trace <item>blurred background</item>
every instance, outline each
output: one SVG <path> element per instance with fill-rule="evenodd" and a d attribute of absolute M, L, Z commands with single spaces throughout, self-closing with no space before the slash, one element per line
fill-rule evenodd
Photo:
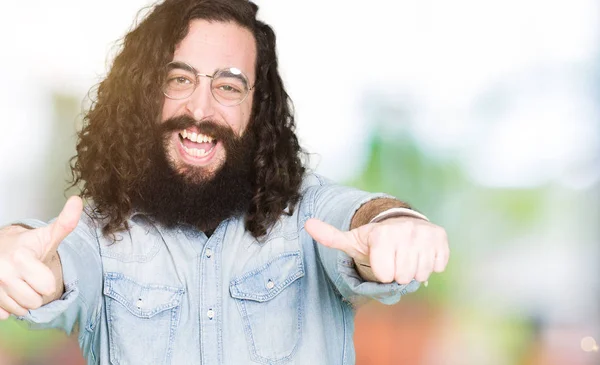
<path fill-rule="evenodd" d="M 432 276 L 428 287 L 406 297 L 396 306 L 370 304 L 358 310 L 355 340 L 358 365 L 506 365 L 600 364 L 596 340 L 600 340 L 599 225 L 600 213 L 600 4 L 594 0 L 508 0 L 406 1 L 372 0 L 368 2 L 259 0 L 261 18 L 272 24 L 277 34 L 282 73 L 296 107 L 298 133 L 316 171 L 338 181 L 372 191 L 384 191 L 407 201 L 448 231 L 453 253 L 446 273 Z M 0 38 L 3 50 L 0 59 L 0 225 L 22 217 L 52 218 L 64 204 L 68 167 L 88 90 L 103 78 L 117 49 L 117 41 L 130 29 L 139 9 L 151 3 L 143 0 L 119 1 L 36 0 L 4 4 L 0 16 Z M 83 364 L 76 342 L 54 332 L 34 332 L 13 321 L 0 323 L 0 365 Z"/>

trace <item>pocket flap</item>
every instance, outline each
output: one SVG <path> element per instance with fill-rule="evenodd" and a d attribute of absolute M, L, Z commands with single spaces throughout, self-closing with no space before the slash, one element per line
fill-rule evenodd
<path fill-rule="evenodd" d="M 300 251 L 294 251 L 281 254 L 264 265 L 256 269 L 246 273 L 230 282 L 230 293 L 233 298 L 252 300 L 262 302 L 270 300 L 295 281 L 305 275 L 302 258 Z"/>
<path fill-rule="evenodd" d="M 104 294 L 119 303 L 135 316 L 142 318 L 150 318 L 159 313 L 166 310 L 171 309 L 179 305 L 181 301 L 181 296 L 185 293 L 184 289 L 164 285 L 146 284 L 141 284 L 122 274 L 109 272 L 105 274 Z"/>

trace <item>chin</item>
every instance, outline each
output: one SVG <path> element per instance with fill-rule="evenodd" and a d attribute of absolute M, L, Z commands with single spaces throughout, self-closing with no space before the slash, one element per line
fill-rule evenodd
<path fill-rule="evenodd" d="M 169 163 L 171 167 L 175 171 L 187 181 L 191 183 L 200 183 L 211 180 L 223 166 L 225 162 L 225 156 L 215 156 L 209 164 L 203 165 L 195 165 L 177 157 L 179 157 L 174 146 L 171 146 L 169 156 Z"/>

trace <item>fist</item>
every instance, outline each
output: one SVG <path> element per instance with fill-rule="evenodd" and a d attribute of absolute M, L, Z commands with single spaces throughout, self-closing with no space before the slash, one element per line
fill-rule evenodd
<path fill-rule="evenodd" d="M 344 252 L 354 259 L 357 265 L 371 269 L 376 280 L 383 283 L 389 283 L 395 281 L 400 284 L 407 284 L 414 279 L 425 283 L 433 272 L 443 272 L 447 265 L 449 256 L 449 247 L 447 237 L 444 229 L 429 222 L 421 219 L 410 217 L 397 217 L 387 219 L 378 223 L 370 223 L 346 232 L 341 231 L 330 225 L 316 219 L 309 219 L 306 223 L 305 227 L 307 231 L 318 243 Z"/>
<path fill-rule="evenodd" d="M 79 197 L 73 197 L 68 200 L 58 218 L 50 225 L 37 229 L 28 229 L 16 226 L 11 226 L 0 230 L 0 320 L 5 320 L 12 314 L 20 316 L 26 315 L 28 310 L 40 308 L 44 303 L 44 297 L 52 296 L 57 291 L 56 278 L 52 271 L 44 262 L 50 255 L 54 254 L 56 250 L 65 237 L 73 231 L 77 225 L 83 209 L 83 203 Z"/>

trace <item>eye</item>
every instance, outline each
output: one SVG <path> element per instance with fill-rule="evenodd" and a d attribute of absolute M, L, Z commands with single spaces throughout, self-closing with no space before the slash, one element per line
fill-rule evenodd
<path fill-rule="evenodd" d="M 169 75 L 166 81 L 166 85 L 165 85 L 167 89 L 172 91 L 183 90 L 188 90 L 194 87 L 195 83 L 193 79 L 189 76 L 184 75 L 180 74 L 173 74 Z"/>
<path fill-rule="evenodd" d="M 219 89 L 223 91 L 228 92 L 240 93 L 241 91 L 237 88 L 231 85 L 227 84 L 222 84 L 224 85 L 219 85 L 218 88 Z"/>
<path fill-rule="evenodd" d="M 174 76 L 168 80 L 169 83 L 173 83 L 182 85 L 191 84 L 193 83 L 190 79 L 184 76 Z"/>
<path fill-rule="evenodd" d="M 182 77 L 177 77 L 176 80 L 177 83 L 182 83 L 182 84 L 186 83 L 190 83 L 190 80 L 186 79 L 188 78 Z"/>

